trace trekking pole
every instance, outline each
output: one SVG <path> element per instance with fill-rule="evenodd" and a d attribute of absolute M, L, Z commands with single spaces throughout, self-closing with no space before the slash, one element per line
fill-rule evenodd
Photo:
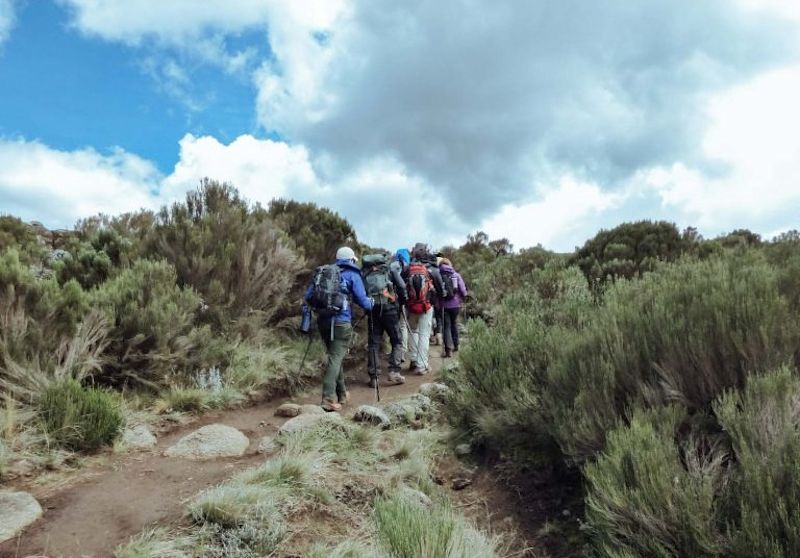
<path fill-rule="evenodd" d="M 313 341 L 313 337 L 310 333 L 309 335 L 309 339 L 302 359 L 300 365 L 296 374 L 299 377 L 305 362 L 310 350 L 311 345 Z"/>

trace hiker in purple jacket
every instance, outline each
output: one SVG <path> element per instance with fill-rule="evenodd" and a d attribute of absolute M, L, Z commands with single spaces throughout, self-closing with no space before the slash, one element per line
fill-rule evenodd
<path fill-rule="evenodd" d="M 467 294 L 466 286 L 462 277 L 453 267 L 449 259 L 443 258 L 440 263 L 439 268 L 445 287 L 446 296 L 440 299 L 437 304 L 437 313 L 443 320 L 444 350 L 442 356 L 446 358 L 452 357 L 453 353 L 458 351 L 459 347 L 458 318 L 459 313 Z"/>

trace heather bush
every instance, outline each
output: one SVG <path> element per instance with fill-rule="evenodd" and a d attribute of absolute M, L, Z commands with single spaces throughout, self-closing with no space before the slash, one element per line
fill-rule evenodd
<path fill-rule="evenodd" d="M 85 239 L 74 237 L 70 238 L 64 248 L 67 253 L 65 257 L 54 264 L 58 280 L 62 284 L 74 279 L 85 289 L 96 287 L 114 275 L 122 267 L 126 267 L 130 262 L 131 241 L 123 236 L 115 230 L 110 228 L 103 228 L 95 231 Z"/>
<path fill-rule="evenodd" d="M 246 317 L 254 312 L 261 315 L 263 323 L 290 302 L 287 296 L 303 263 L 288 246 L 284 233 L 273 224 L 265 210 L 257 206 L 251 208 L 230 185 L 205 180 L 197 191 L 187 194 L 186 201 L 161 210 L 147 241 L 148 252 L 166 260 L 176 268 L 178 285 L 192 288 L 202 296 L 206 310 L 204 318 L 218 328 L 226 327 L 231 321 Z"/>
<path fill-rule="evenodd" d="M 777 272 L 758 253 L 746 253 L 740 256 L 729 256 L 665 266 L 639 280 L 619 282 L 607 291 L 604 302 L 586 327 L 566 333 L 560 343 L 560 354 L 548 371 L 548 399 L 562 450 L 577 460 L 589 458 L 604 446 L 605 434 L 630 405 L 659 406 L 675 402 L 694 410 L 704 409 L 726 389 L 743 387 L 749 374 L 770 369 L 795 359 L 800 345 L 800 328 L 785 299 L 778 290 Z"/>
<path fill-rule="evenodd" d="M 25 264 L 29 264 L 37 262 L 44 256 L 45 252 L 44 248 L 40 243 L 32 227 L 18 218 L 8 215 L 0 215 L 0 253 L 13 249 L 18 253 L 20 258 Z"/>
<path fill-rule="evenodd" d="M 621 425 L 608 433 L 607 447 L 595 462 L 587 465 L 584 470 L 586 482 L 586 529 L 599 556 L 616 557 L 628 556 L 655 557 L 691 556 L 699 558 L 723 555 L 723 537 L 718 528 L 719 519 L 715 507 L 717 496 L 724 481 L 723 454 L 690 437 L 680 445 L 676 441 L 678 430 L 685 417 L 685 410 L 677 405 L 643 412 L 635 412 L 628 425 Z"/>
<path fill-rule="evenodd" d="M 201 305 L 200 297 L 190 288 L 182 288 L 176 285 L 176 271 L 168 263 L 138 259 L 131 268 L 123 271 L 116 277 L 102 284 L 92 295 L 94 304 L 108 316 L 112 327 L 109 336 L 109 361 L 104 369 L 102 382 L 114 384 L 142 384 L 154 386 L 170 383 L 174 378 L 205 367 L 207 363 L 208 351 L 214 346 L 209 328 L 196 326 L 195 321 Z"/>
<path fill-rule="evenodd" d="M 757 555 L 778 558 L 787 558 L 800 555 L 800 453 L 800 382 L 795 371 L 785 367 L 764 376 L 751 378 L 743 391 L 727 391 L 714 406 L 720 423 L 730 438 L 735 465 L 733 478 L 727 491 L 729 511 L 726 520 L 730 543 L 726 556 L 743 558 Z"/>
<path fill-rule="evenodd" d="M 111 444 L 125 425 L 118 398 L 112 393 L 95 388 L 85 388 L 75 379 L 66 379 L 47 386 L 40 395 L 37 401 L 37 408 L 43 430 L 52 442 L 59 446 L 76 451 L 96 449 Z"/>

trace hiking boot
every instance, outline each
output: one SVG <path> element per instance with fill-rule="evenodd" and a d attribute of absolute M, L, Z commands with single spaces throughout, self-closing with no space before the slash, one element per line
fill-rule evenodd
<path fill-rule="evenodd" d="M 417 375 L 427 375 L 430 370 L 429 366 L 424 368 L 417 367 L 415 371 L 413 372 Z"/>
<path fill-rule="evenodd" d="M 417 363 L 413 361 L 411 361 L 408 369 L 410 373 L 411 372 L 414 372 L 418 367 Z"/>
<path fill-rule="evenodd" d="M 397 385 L 405 383 L 406 380 L 404 376 L 397 372 L 390 372 L 388 377 L 388 381 L 392 384 Z"/>
<path fill-rule="evenodd" d="M 374 389 L 378 386 L 378 378 L 376 377 L 371 377 L 368 382 L 368 386 L 369 388 Z"/>
<path fill-rule="evenodd" d="M 339 396 L 339 402 L 341 405 L 345 405 L 349 403 L 350 399 L 350 392 L 348 391 L 347 390 L 343 396 Z"/>
<path fill-rule="evenodd" d="M 324 400 L 320 405 L 322 409 L 328 412 L 337 412 L 342 410 L 342 404 L 329 400 Z"/>
<path fill-rule="evenodd" d="M 449 349 L 445 349 L 442 353 L 442 358 L 450 358 L 453 356 L 452 352 L 453 351 Z"/>

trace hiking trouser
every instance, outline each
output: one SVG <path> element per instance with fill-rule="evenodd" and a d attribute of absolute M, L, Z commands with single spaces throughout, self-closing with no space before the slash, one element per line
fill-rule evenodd
<path fill-rule="evenodd" d="M 388 309 L 384 307 L 374 309 L 369 316 L 368 359 L 368 370 L 370 378 L 377 378 L 380 370 L 383 337 L 384 331 L 388 336 L 392 347 L 389 359 L 389 372 L 397 372 L 400 368 L 402 345 L 400 326 L 400 315 L 396 308 Z"/>
<path fill-rule="evenodd" d="M 422 369 L 428 368 L 428 360 L 429 346 L 434 310 L 435 309 L 431 308 L 423 314 L 416 314 L 409 312 L 408 319 L 410 330 L 410 346 L 411 356 L 410 360 Z"/>
<path fill-rule="evenodd" d="M 459 349 L 459 339 L 458 324 L 457 322 L 460 308 L 446 309 L 443 310 L 444 318 L 443 322 L 444 334 L 444 341 L 445 349 L 452 351 Z"/>
<path fill-rule="evenodd" d="M 352 325 L 347 322 L 335 322 L 333 328 L 333 339 L 331 335 L 331 322 L 319 320 L 319 330 L 327 352 L 327 363 L 323 381 L 322 397 L 324 401 L 343 401 L 346 397 L 346 389 L 343 368 L 343 361 L 348 351 L 353 332 Z"/>
<path fill-rule="evenodd" d="M 407 308 L 403 306 L 400 311 L 401 313 L 399 317 L 401 323 L 400 324 L 402 347 L 400 358 L 400 362 L 404 361 L 409 352 L 408 346 L 409 332 L 407 316 L 408 316 Z"/>

